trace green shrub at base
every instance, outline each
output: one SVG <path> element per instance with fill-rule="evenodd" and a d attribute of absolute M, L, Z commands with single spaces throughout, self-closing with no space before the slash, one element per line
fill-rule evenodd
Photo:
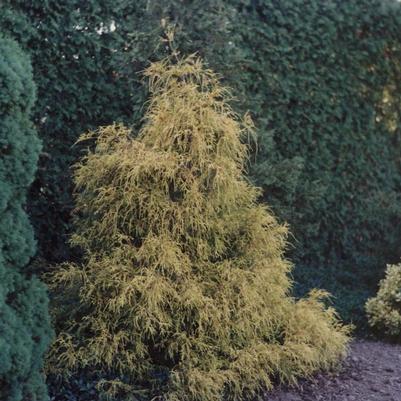
<path fill-rule="evenodd" d="M 387 267 L 385 279 L 381 280 L 379 290 L 376 297 L 369 299 L 366 304 L 366 310 L 368 317 L 370 326 L 374 328 L 378 332 L 390 337 L 395 338 L 401 341 L 401 264 L 396 265 L 390 265 Z"/>
<path fill-rule="evenodd" d="M 24 208 L 27 189 L 33 179 L 40 149 L 40 142 L 29 118 L 35 98 L 35 88 L 32 78 L 31 66 L 28 58 L 21 50 L 14 41 L 0 37 L 0 401 L 44 401 L 48 398 L 42 370 L 43 356 L 49 344 L 52 333 L 48 311 L 48 299 L 44 286 L 35 278 L 30 277 L 24 270 L 35 251 L 33 231 Z"/>
<path fill-rule="evenodd" d="M 63 264 L 50 276 L 55 296 L 56 323 L 60 331 L 49 358 L 51 371 L 67 374 L 78 369 L 102 372 L 105 378 L 97 386 L 111 397 L 148 390 L 152 396 L 161 396 L 168 401 L 219 401 L 223 396 L 233 400 L 240 400 L 272 387 L 276 379 L 289 382 L 335 365 L 345 355 L 349 329 L 339 322 L 333 309 L 326 309 L 321 301 L 326 294 L 315 289 L 309 297 L 296 302 L 290 295 L 291 283 L 288 275 L 292 266 L 284 257 L 288 228 L 279 224 L 266 206 L 256 203 L 260 193 L 243 175 L 248 148 L 240 140 L 252 131 L 252 121 L 247 117 L 240 121 L 227 104 L 228 94 L 211 71 L 204 68 L 200 61 L 191 57 L 174 63 L 167 61 L 152 64 L 146 71 L 150 84 L 151 96 L 143 127 L 136 140 L 130 130 L 121 125 L 113 125 L 84 136 L 80 140 L 95 139 L 95 147 L 75 168 L 76 200 L 76 232 L 71 243 L 83 248 L 85 255 L 83 265 Z"/>

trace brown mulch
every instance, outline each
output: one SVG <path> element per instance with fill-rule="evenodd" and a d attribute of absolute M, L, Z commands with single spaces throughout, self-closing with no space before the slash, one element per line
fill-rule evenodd
<path fill-rule="evenodd" d="M 358 340 L 351 343 L 350 352 L 339 372 L 335 373 L 317 375 L 314 379 L 300 382 L 298 388 L 289 388 L 284 386 L 264 396 L 264 401 L 401 401 L 401 345 L 396 345 L 380 342 Z"/>

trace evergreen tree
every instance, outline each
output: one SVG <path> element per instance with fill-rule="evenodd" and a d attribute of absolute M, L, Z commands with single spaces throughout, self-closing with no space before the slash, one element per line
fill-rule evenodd
<path fill-rule="evenodd" d="M 152 64 L 146 71 L 152 94 L 143 127 L 135 140 L 130 130 L 121 125 L 108 126 L 84 136 L 80 140 L 95 139 L 95 147 L 75 168 L 75 181 L 77 192 L 76 233 L 71 241 L 85 250 L 83 265 L 64 264 L 51 276 L 56 302 L 57 321 L 60 332 L 50 355 L 50 366 L 65 373 L 80 368 L 103 372 L 99 387 L 112 396 L 126 392 L 130 393 L 151 387 L 153 395 L 162 395 L 170 401 L 219 401 L 223 395 L 236 401 L 272 387 L 275 378 L 290 382 L 337 363 L 346 350 L 348 328 L 340 324 L 333 309 L 326 309 L 320 299 L 325 294 L 314 290 L 308 298 L 296 302 L 290 295 L 291 282 L 288 276 L 292 265 L 283 257 L 288 229 L 279 224 L 266 206 L 257 203 L 260 192 L 243 176 L 248 147 L 240 140 L 252 132 L 252 123 L 248 117 L 240 120 L 227 104 L 229 94 L 210 70 L 205 69 L 198 59 L 192 57 L 172 63 L 168 60 Z"/>
<path fill-rule="evenodd" d="M 0 400 L 5 401 L 19 401 L 23 400 L 46 401 L 47 393 L 42 372 L 43 355 L 50 341 L 51 333 L 48 311 L 48 300 L 44 286 L 35 277 L 30 277 L 24 269 L 35 251 L 32 227 L 24 210 L 27 188 L 33 179 L 37 164 L 40 145 L 37 135 L 29 119 L 31 110 L 35 99 L 35 91 L 29 59 L 21 50 L 14 41 L 0 37 L 0 225 Z"/>

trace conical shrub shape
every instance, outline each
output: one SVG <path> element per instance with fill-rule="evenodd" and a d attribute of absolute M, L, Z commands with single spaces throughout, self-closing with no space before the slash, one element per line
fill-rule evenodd
<path fill-rule="evenodd" d="M 288 277 L 291 265 L 283 256 L 288 228 L 279 224 L 266 206 L 256 203 L 260 192 L 245 179 L 243 173 L 248 148 L 240 140 L 252 127 L 248 117 L 241 122 L 226 103 L 230 96 L 212 72 L 204 68 L 200 60 L 192 57 L 172 63 L 168 60 L 153 64 L 144 72 L 150 82 L 151 95 L 143 128 L 135 141 L 129 129 L 119 125 L 105 127 L 81 139 L 95 138 L 96 146 L 75 169 L 77 213 L 77 232 L 72 241 L 83 248 L 86 256 L 82 266 L 64 264 L 52 277 L 55 294 L 59 294 L 58 323 L 61 331 L 50 356 L 50 364 L 56 370 L 87 368 L 100 371 L 111 380 L 99 383 L 110 394 L 149 386 L 154 393 L 172 401 L 217 401 L 223 397 L 239 400 L 271 387 L 274 379 L 289 381 L 335 364 L 344 354 L 348 340 L 346 327 L 341 326 L 332 309 L 326 309 L 318 299 L 325 294 L 316 291 L 307 299 L 296 302 L 289 295 L 291 283 Z"/>
<path fill-rule="evenodd" d="M 26 272 L 26 267 L 30 259 L 35 253 L 35 244 L 32 227 L 25 211 L 26 196 L 28 188 L 34 178 L 41 146 L 37 134 L 30 120 L 32 108 L 35 101 L 35 87 L 32 76 L 32 69 L 29 58 L 21 49 L 15 41 L 0 36 L 0 401 L 46 401 L 48 397 L 43 372 L 44 355 L 51 341 L 52 332 L 48 310 L 48 299 L 45 287 L 40 281 Z"/>

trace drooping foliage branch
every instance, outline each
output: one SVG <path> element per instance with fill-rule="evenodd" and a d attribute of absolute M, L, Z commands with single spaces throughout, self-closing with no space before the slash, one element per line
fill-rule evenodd
<path fill-rule="evenodd" d="M 48 313 L 48 300 L 44 286 L 35 278 L 28 275 L 24 269 L 35 251 L 33 231 L 24 208 L 28 186 L 32 182 L 37 165 L 40 143 L 30 120 L 31 111 L 35 100 L 35 90 L 29 58 L 13 40 L 0 37 L 0 399 L 6 401 L 20 401 L 25 400 L 44 401 L 48 398 L 42 370 L 43 356 L 49 344 L 52 333 Z"/>
<path fill-rule="evenodd" d="M 272 387 L 274 380 L 290 381 L 333 366 L 344 354 L 348 340 L 348 328 L 340 324 L 333 309 L 326 309 L 321 301 L 325 294 L 315 290 L 306 298 L 296 302 L 289 294 L 291 265 L 284 257 L 288 229 L 277 222 L 268 208 L 256 202 L 261 192 L 243 176 L 248 147 L 240 139 L 253 128 L 249 117 L 240 120 L 228 105 L 229 95 L 214 73 L 204 67 L 199 59 L 191 57 L 173 62 L 167 60 L 152 64 L 144 74 L 149 78 L 151 95 L 143 126 L 137 138 L 123 125 L 106 126 L 81 137 L 81 141 L 95 139 L 94 147 L 75 168 L 76 200 L 76 232 L 71 241 L 84 249 L 83 265 L 67 263 L 60 266 L 50 276 L 54 294 L 59 335 L 52 349 L 49 366 L 64 373 L 84 369 L 101 372 L 105 378 L 97 386 L 113 398 L 150 389 L 151 395 L 172 401 L 217 401 L 225 397 L 238 401 Z"/>

